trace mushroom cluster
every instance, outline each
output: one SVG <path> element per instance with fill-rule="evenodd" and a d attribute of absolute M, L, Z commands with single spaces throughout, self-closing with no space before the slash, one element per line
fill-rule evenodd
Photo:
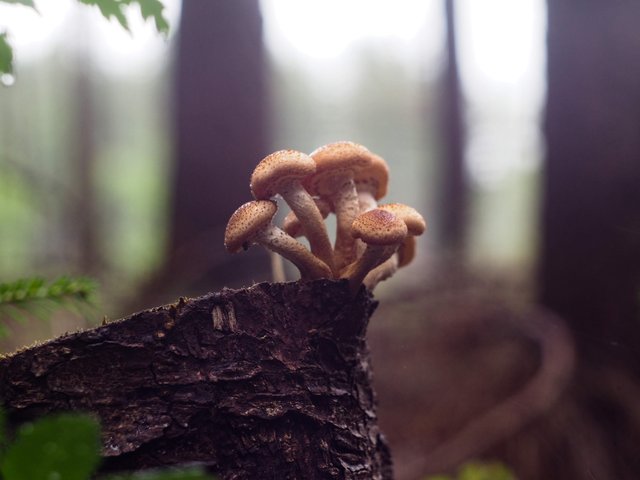
<path fill-rule="evenodd" d="M 322 146 L 309 155 L 293 150 L 281 150 L 269 155 L 259 162 L 251 176 L 250 187 L 255 200 L 246 203 L 237 209 L 230 218 L 225 233 L 225 248 L 233 254 L 255 244 L 259 244 L 289 260 L 298 268 L 302 279 L 347 279 L 352 291 L 357 291 L 363 283 L 371 291 L 381 281 L 390 277 L 400 268 L 410 263 L 415 254 L 416 237 L 426 230 L 426 222 L 414 208 L 401 204 L 378 205 L 378 201 L 386 195 L 389 173 L 386 161 L 363 146 L 353 142 L 341 141 Z M 278 207 L 273 198 L 279 195 L 291 209 L 280 228 L 272 222 Z M 332 213 L 336 218 L 335 243 L 331 243 L 325 220 Z M 309 248 L 296 239 L 302 236 L 307 237 Z"/>

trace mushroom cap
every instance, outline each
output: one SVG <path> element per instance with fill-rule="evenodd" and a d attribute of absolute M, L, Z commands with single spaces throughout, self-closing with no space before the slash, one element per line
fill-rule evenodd
<path fill-rule="evenodd" d="M 316 170 L 316 163 L 311 157 L 301 152 L 294 150 L 280 150 L 269 155 L 261 160 L 253 171 L 250 181 L 250 187 L 253 194 L 256 199 L 267 199 L 273 197 L 284 187 L 293 180 L 300 180 L 313 174 Z"/>
<path fill-rule="evenodd" d="M 405 266 L 412 262 L 415 257 L 416 251 L 416 237 L 412 235 L 408 235 L 403 242 L 399 248 L 397 252 L 398 256 L 398 267 L 400 268 Z"/>
<path fill-rule="evenodd" d="M 295 238 L 303 235 L 304 233 L 301 224 L 294 211 L 290 211 L 285 217 L 283 221 L 282 228 L 288 234 Z M 314 198 L 314 201 L 320 212 L 322 218 L 326 218 L 332 210 L 331 204 L 327 200 L 320 198 Z"/>
<path fill-rule="evenodd" d="M 422 235 L 426 229 L 426 222 L 420 213 L 412 207 L 399 203 L 389 203 L 391 204 L 379 205 L 378 208 L 392 213 L 406 223 L 409 235 Z"/>
<path fill-rule="evenodd" d="M 387 191 L 389 178 L 389 169 L 385 160 L 380 156 L 372 152 L 372 162 L 370 166 L 358 170 L 354 177 L 354 181 L 358 190 L 369 190 L 377 201 L 387 195 Z"/>
<path fill-rule="evenodd" d="M 399 244 L 403 241 L 407 234 L 407 228 L 406 223 L 392 213 L 381 209 L 373 209 L 358 216 L 354 221 L 352 225 L 352 237 L 360 239 L 367 244 L 372 245 L 392 245 Z"/>
<path fill-rule="evenodd" d="M 270 223 L 277 210 L 277 205 L 274 201 L 266 200 L 249 201 L 242 205 L 232 214 L 226 227 L 224 240 L 225 248 L 231 253 L 235 253 L 241 250 L 255 235 L 260 230 Z"/>
<path fill-rule="evenodd" d="M 310 154 L 316 164 L 316 170 L 315 174 L 304 180 L 302 185 L 313 195 L 331 195 L 340 185 L 333 179 L 344 176 L 353 177 L 360 170 L 369 167 L 373 162 L 373 158 L 374 154 L 365 147 L 359 144 L 348 141 L 341 141 L 328 144 L 320 147 Z"/>

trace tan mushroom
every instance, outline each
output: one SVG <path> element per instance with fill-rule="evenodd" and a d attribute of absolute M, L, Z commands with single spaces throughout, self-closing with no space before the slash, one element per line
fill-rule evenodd
<path fill-rule="evenodd" d="M 290 211 L 285 217 L 283 221 L 282 228 L 285 232 L 295 238 L 305 235 L 302 225 L 293 211 Z M 286 280 L 286 276 L 281 256 L 273 254 L 271 260 L 271 264 L 274 282 L 283 282 Z M 327 217 L 331 211 L 331 205 L 323 199 L 315 198 L 314 200 L 321 214 L 323 219 Z"/>
<path fill-rule="evenodd" d="M 426 222 L 421 214 L 414 208 L 404 204 L 398 203 L 392 203 L 388 204 L 380 205 L 376 208 L 391 212 L 406 223 L 409 235 L 418 236 L 423 234 L 426 229 Z"/>
<path fill-rule="evenodd" d="M 226 227 L 224 244 L 229 253 L 236 253 L 257 243 L 281 255 L 294 263 L 299 270 L 303 279 L 331 278 L 332 273 L 329 267 L 295 239 L 273 224 L 272 220 L 277 210 L 277 204 L 269 200 L 259 200 L 245 203 L 233 213 Z"/>
<path fill-rule="evenodd" d="M 415 258 L 416 246 L 416 237 L 412 235 L 408 235 L 395 253 L 391 257 L 368 273 L 362 283 L 370 290 L 373 290 L 377 284 L 393 276 L 399 268 L 406 266 Z"/>
<path fill-rule="evenodd" d="M 363 282 L 371 291 L 379 282 L 391 277 L 400 268 L 411 262 L 415 255 L 416 242 L 415 237 L 423 234 L 426 229 L 426 222 L 420 213 L 412 207 L 398 203 L 393 203 L 389 204 L 381 205 L 377 208 L 390 212 L 405 222 L 408 231 L 408 235 L 398 250 L 393 256 L 370 272 Z"/>
<path fill-rule="evenodd" d="M 383 158 L 376 154 L 372 154 L 372 161 L 371 165 L 358 171 L 354 177 L 354 180 L 358 196 L 360 213 L 364 213 L 377 207 L 377 201 L 385 196 L 387 192 L 389 176 L 389 171 L 387 163 Z"/>
<path fill-rule="evenodd" d="M 295 212 L 291 211 L 285 217 L 283 221 L 282 228 L 284 231 L 293 237 L 299 237 L 304 235 L 304 231 L 300 222 Z M 331 204 L 327 200 L 320 198 L 315 198 L 314 200 L 323 218 L 325 220 L 332 210 Z"/>
<path fill-rule="evenodd" d="M 308 239 L 312 253 L 314 254 L 334 271 L 333 251 L 323 219 L 313 199 L 300 183 L 304 179 L 316 172 L 316 164 L 314 160 L 304 153 L 293 150 L 282 150 L 273 153 L 264 158 L 256 167 L 251 177 L 250 186 L 254 197 L 259 200 L 266 200 L 280 194 L 297 216 Z"/>
<path fill-rule="evenodd" d="M 337 222 L 334 252 L 335 268 L 339 269 L 356 259 L 355 242 L 351 234 L 351 225 L 359 213 L 359 209 L 357 193 L 353 179 L 356 172 L 371 165 L 373 154 L 365 147 L 353 142 L 341 141 L 322 146 L 309 155 L 316 161 L 316 173 L 304 180 L 303 184 L 310 194 L 328 199 L 333 205 Z"/>
<path fill-rule="evenodd" d="M 348 279 L 351 291 L 356 292 L 368 273 L 393 255 L 404 240 L 407 235 L 407 228 L 406 223 L 392 213 L 379 209 L 374 209 L 359 215 L 352 224 L 352 237 L 361 239 L 367 246 L 361 257 L 347 267 L 340 277 Z"/>

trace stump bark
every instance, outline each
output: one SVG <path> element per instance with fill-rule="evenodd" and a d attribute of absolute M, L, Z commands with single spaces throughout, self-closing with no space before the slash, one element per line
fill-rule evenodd
<path fill-rule="evenodd" d="M 377 426 L 370 356 L 365 338 L 367 323 L 377 304 L 363 289 L 352 299 L 345 282 L 320 281 L 279 284 L 262 283 L 242 290 L 225 290 L 142 312 L 97 328 L 67 335 L 0 359 L 0 397 L 12 426 L 54 411 L 91 411 L 99 417 L 103 428 L 102 471 L 119 471 L 193 463 L 204 465 L 222 479 L 267 478 L 290 479 L 392 479 L 391 460 L 387 445 Z"/>

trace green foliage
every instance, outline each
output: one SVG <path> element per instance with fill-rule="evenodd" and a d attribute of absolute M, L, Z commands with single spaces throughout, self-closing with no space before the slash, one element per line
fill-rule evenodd
<path fill-rule="evenodd" d="M 86 480 L 99 464 L 99 426 L 97 421 L 90 416 L 75 414 L 62 414 L 41 419 L 36 422 L 23 425 L 18 431 L 15 440 L 7 449 L 3 457 L 0 470 L 5 480 L 19 480 L 23 479 L 40 480 L 60 479 L 71 480 Z"/>
<path fill-rule="evenodd" d="M 158 33 L 167 34 L 169 30 L 169 24 L 163 13 L 164 5 L 158 0 L 79 0 L 80 3 L 97 6 L 104 17 L 109 20 L 113 18 L 125 29 L 129 32 L 129 27 L 127 19 L 124 12 L 125 7 L 134 4 L 139 4 L 142 17 L 146 20 L 153 19 Z"/>
<path fill-rule="evenodd" d="M 12 49 L 7 40 L 6 33 L 2 32 L 0 35 L 0 75 L 4 74 L 8 74 L 12 71 L 13 67 L 13 53 Z"/>
<path fill-rule="evenodd" d="M 83 4 L 96 6 L 107 20 L 115 19 L 125 30 L 130 31 L 128 22 L 125 12 L 125 8 L 135 4 L 139 6 L 141 15 L 145 20 L 153 20 L 157 31 L 162 34 L 166 35 L 169 31 L 169 24 L 164 14 L 164 6 L 161 0 L 77 0 Z M 6 37 L 6 32 L 0 32 L 0 75 L 5 74 L 11 74 L 13 70 L 13 50 Z M 29 7 L 37 10 L 34 0 L 0 0 L 0 3 L 16 4 Z"/>
<path fill-rule="evenodd" d="M 195 468 L 190 469 L 155 471 L 151 471 L 127 475 L 108 476 L 102 480 L 213 480 L 212 477 L 206 474 L 199 469 Z"/>
<path fill-rule="evenodd" d="M 88 278 L 63 276 L 49 282 L 39 277 L 22 279 L 7 283 L 0 283 L 0 338 L 7 334 L 1 322 L 9 317 L 17 321 L 24 321 L 27 315 L 33 315 L 43 320 L 47 320 L 53 311 L 65 308 L 76 311 L 82 315 L 87 316 L 83 311 L 84 307 L 93 307 L 96 288 L 96 284 L 94 280 Z"/>
<path fill-rule="evenodd" d="M 437 475 L 426 477 L 425 480 L 516 480 L 515 475 L 505 466 L 498 462 L 483 463 L 475 462 L 471 462 L 462 466 L 455 477 L 444 475 Z"/>
<path fill-rule="evenodd" d="M 14 442 L 5 448 L 4 414 L 0 408 L 0 478 L 4 480 L 88 480 L 99 466 L 100 430 L 98 422 L 92 416 L 84 414 L 60 414 L 42 418 L 34 422 L 25 424 L 18 430 Z M 152 471 L 130 474 L 101 477 L 105 480 L 214 480 L 197 468 Z"/>
<path fill-rule="evenodd" d="M 13 282 L 5 283 L 0 283 L 0 306 L 4 304 L 18 304 L 41 299 L 46 299 L 53 300 L 68 297 L 89 302 L 95 293 L 96 285 L 91 278 L 62 276 L 48 283 L 44 279 L 39 277 L 22 279 Z"/>
<path fill-rule="evenodd" d="M 18 4 L 30 7 L 36 9 L 36 7 L 34 3 L 34 0 L 0 0 L 1 1 L 5 3 L 14 4 Z"/>

